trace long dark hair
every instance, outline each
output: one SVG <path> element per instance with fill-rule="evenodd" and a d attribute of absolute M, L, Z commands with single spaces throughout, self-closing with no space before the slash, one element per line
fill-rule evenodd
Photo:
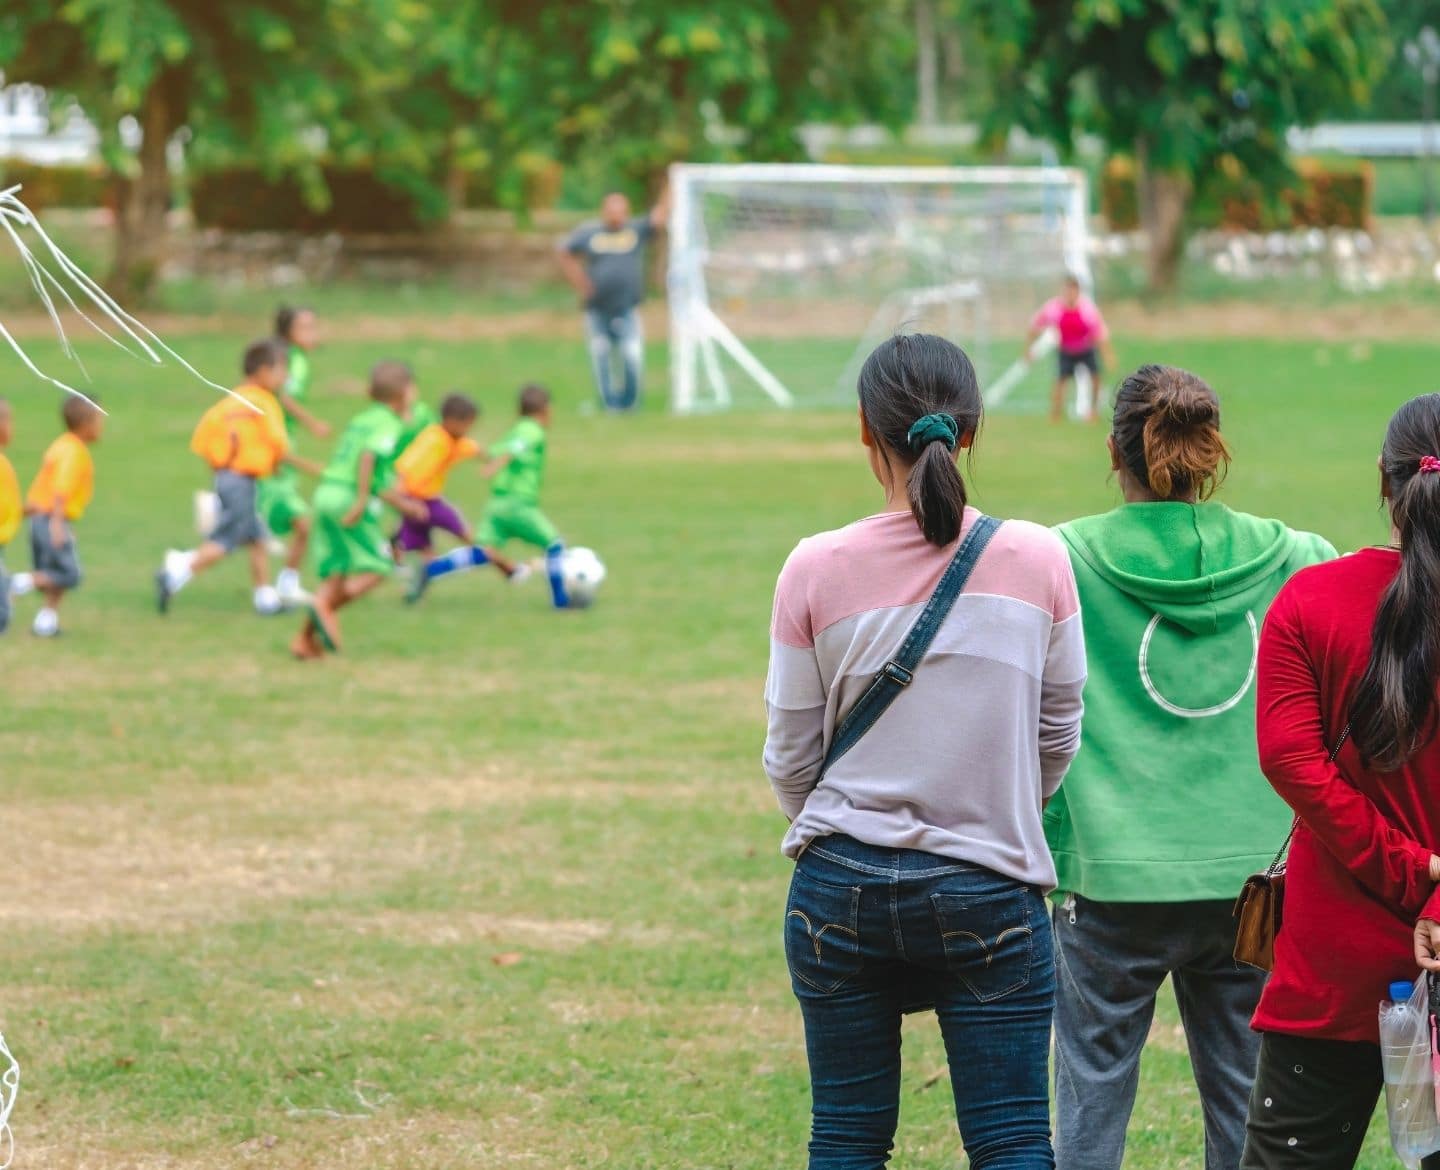
<path fill-rule="evenodd" d="M 1351 734 L 1366 764 L 1386 772 L 1403 766 L 1435 735 L 1437 712 L 1437 671 L 1440 667 L 1440 474 L 1429 461 L 1440 457 L 1440 394 L 1431 393 L 1412 399 L 1396 412 L 1389 424 L 1381 456 L 1381 469 L 1389 492 L 1391 517 L 1400 539 L 1401 569 L 1383 596 L 1374 621 L 1370 659 L 1351 700 Z"/>
<path fill-rule="evenodd" d="M 1112 435 L 1121 459 L 1129 473 L 1162 500 L 1208 499 L 1222 483 L 1228 471 L 1230 452 L 1220 432 L 1220 403 L 1213 389 L 1197 375 L 1175 367 L 1147 364 L 1123 379 L 1115 395 Z"/>
<path fill-rule="evenodd" d="M 868 429 L 884 446 L 889 464 L 907 468 L 908 497 L 914 518 L 928 541 L 940 547 L 958 539 L 967 500 L 966 485 L 954 459 L 958 441 L 978 428 L 983 411 L 975 369 L 963 349 L 940 337 L 928 334 L 897 335 L 881 343 L 866 360 L 858 379 L 859 403 Z"/>

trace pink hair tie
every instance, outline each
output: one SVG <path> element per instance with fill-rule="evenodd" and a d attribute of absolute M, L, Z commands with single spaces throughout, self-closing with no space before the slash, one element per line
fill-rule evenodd
<path fill-rule="evenodd" d="M 1418 472 L 1420 474 L 1440 473 L 1440 458 L 1430 455 L 1425 455 L 1420 460 Z"/>

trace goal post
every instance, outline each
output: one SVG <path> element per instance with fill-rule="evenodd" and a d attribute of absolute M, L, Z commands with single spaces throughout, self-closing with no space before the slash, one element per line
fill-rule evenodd
<path fill-rule="evenodd" d="M 859 365 L 872 347 L 894 331 L 922 329 L 946 335 L 970 352 L 985 385 L 1015 363 L 1030 316 L 1069 271 L 1089 290 L 1088 184 L 1082 171 L 1058 167 L 953 167 L 743 163 L 672 165 L 668 282 L 672 408 L 679 413 L 721 410 L 737 405 L 824 405 L 851 400 Z M 1006 409 L 1032 409 L 1046 376 L 1028 365 L 1013 376 L 1004 400 Z"/>

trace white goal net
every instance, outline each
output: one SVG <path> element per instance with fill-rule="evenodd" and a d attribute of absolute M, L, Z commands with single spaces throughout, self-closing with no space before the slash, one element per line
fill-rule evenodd
<path fill-rule="evenodd" d="M 1055 167 L 879 167 L 791 164 L 678 165 L 671 168 L 672 201 L 668 287 L 671 324 L 672 406 L 681 413 L 751 405 L 835 405 L 853 403 L 857 370 L 874 344 L 896 331 L 927 331 L 947 336 L 965 348 L 975 362 L 991 408 L 1039 409 L 1046 403 L 1053 372 L 1048 363 L 1019 362 L 1030 317 L 1070 271 L 1089 289 L 1086 179 L 1080 171 Z"/>

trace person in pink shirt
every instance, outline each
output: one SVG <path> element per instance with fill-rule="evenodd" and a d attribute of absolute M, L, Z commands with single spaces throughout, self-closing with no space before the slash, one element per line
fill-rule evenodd
<path fill-rule="evenodd" d="M 1058 333 L 1058 375 L 1052 391 L 1051 422 L 1062 420 L 1065 388 L 1081 366 L 1088 369 L 1093 384 L 1097 385 L 1100 370 L 1099 353 L 1102 349 L 1106 365 L 1115 365 L 1114 353 L 1110 345 L 1108 328 L 1096 304 L 1083 294 L 1078 277 L 1066 274 L 1062 294 L 1046 302 L 1034 316 L 1026 341 L 1027 357 L 1038 337 L 1053 327 Z M 1091 395 L 1086 409 L 1085 422 L 1095 422 L 1098 418 L 1098 391 Z"/>

